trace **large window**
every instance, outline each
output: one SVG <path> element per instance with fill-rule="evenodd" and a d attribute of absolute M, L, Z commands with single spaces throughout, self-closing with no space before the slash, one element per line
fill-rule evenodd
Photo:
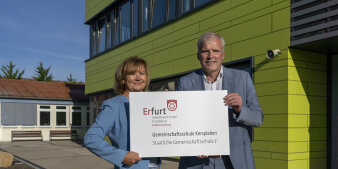
<path fill-rule="evenodd" d="M 110 11 L 107 12 L 100 16 L 100 18 L 92 23 L 90 29 L 90 57 L 93 57 L 119 45 L 131 39 L 132 38 L 140 36 L 152 29 L 159 27 L 173 20 L 188 14 L 197 9 L 206 5 L 210 2 L 216 1 L 218 0 L 125 0 L 123 1 L 116 1 L 115 5 L 112 6 Z"/>

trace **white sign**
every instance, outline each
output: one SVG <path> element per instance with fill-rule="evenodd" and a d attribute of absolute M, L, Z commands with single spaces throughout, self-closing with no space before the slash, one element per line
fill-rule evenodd
<path fill-rule="evenodd" d="M 141 157 L 159 157 L 182 156 L 213 155 L 230 155 L 229 142 L 228 111 L 228 107 L 224 105 L 224 98 L 227 94 L 226 90 L 215 91 L 186 91 L 164 92 L 134 92 L 130 93 L 130 147 L 131 151 L 138 152 Z"/>

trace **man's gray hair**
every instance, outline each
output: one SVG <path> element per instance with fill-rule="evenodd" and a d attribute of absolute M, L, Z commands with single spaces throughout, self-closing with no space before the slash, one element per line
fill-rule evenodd
<path fill-rule="evenodd" d="M 222 44 L 222 52 L 224 52 L 224 50 L 225 42 L 223 37 L 215 33 L 211 32 L 206 32 L 208 33 L 204 33 L 199 39 L 197 44 L 198 52 L 202 49 L 201 48 L 202 43 L 208 40 L 216 37 L 217 38 L 220 40 L 221 40 Z"/>

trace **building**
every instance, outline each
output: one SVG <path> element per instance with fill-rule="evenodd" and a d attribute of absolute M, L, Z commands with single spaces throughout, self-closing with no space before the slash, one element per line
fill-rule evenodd
<path fill-rule="evenodd" d="M 80 83 L 68 83 L 60 81 L 50 82 L 35 81 L 28 79 L 15 80 L 9 79 L 0 79 L 0 142 L 5 141 L 3 142 L 11 141 L 11 131 L 16 130 L 24 131 L 25 130 L 40 130 L 44 141 L 49 141 L 49 130 L 76 130 L 81 139 L 89 126 L 89 118 L 88 97 L 84 97 L 84 84 Z M 23 138 L 27 140 L 31 138 Z"/>
<path fill-rule="evenodd" d="M 174 90 L 176 81 L 179 77 L 200 67 L 199 63 L 196 57 L 196 46 L 197 40 L 201 34 L 211 31 L 222 35 L 226 40 L 225 53 L 225 64 L 230 67 L 245 69 L 252 73 L 259 100 L 265 116 L 263 126 L 253 129 L 253 145 L 256 169 L 267 169 L 271 168 L 282 169 L 338 168 L 338 108 L 337 104 L 338 98 L 338 60 L 338 0 L 270 0 L 266 1 L 258 0 L 109 0 L 105 1 L 85 0 L 85 22 L 90 28 L 90 57 L 86 62 L 86 93 L 90 98 L 90 110 L 97 114 L 101 101 L 112 96 L 114 77 L 114 71 L 124 58 L 136 55 L 146 59 L 150 65 L 151 79 L 150 90 L 162 90 L 166 88 Z M 265 55 L 268 49 L 277 49 L 281 50 L 281 55 L 269 60 Z"/>

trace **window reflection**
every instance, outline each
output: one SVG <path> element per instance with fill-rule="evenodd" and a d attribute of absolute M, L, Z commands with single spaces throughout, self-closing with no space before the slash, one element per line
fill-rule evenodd
<path fill-rule="evenodd" d="M 157 26 L 165 22 L 166 3 L 165 0 L 153 0 L 152 18 L 152 28 Z"/>
<path fill-rule="evenodd" d="M 123 42 L 129 39 L 130 39 L 131 31 L 131 26 L 130 24 L 131 20 L 130 5 L 130 1 L 128 1 L 128 2 L 123 5 L 122 4 L 121 11 L 121 42 Z"/>

